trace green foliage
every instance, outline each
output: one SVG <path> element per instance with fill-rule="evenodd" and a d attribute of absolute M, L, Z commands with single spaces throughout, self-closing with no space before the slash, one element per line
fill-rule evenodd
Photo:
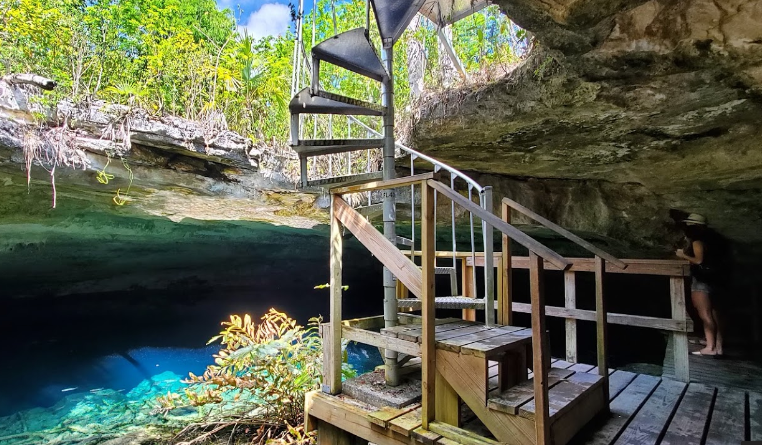
<path fill-rule="evenodd" d="M 262 410 L 260 417 L 296 425 L 302 421 L 305 393 L 319 388 L 321 380 L 322 360 L 322 342 L 316 331 L 321 319 L 312 318 L 306 330 L 284 314 L 272 309 L 257 323 L 248 315 L 232 315 L 228 321 L 222 323 L 224 328 L 219 335 L 210 339 L 209 343 L 220 341 L 224 347 L 215 355 L 215 364 L 208 366 L 203 375 L 197 376 L 191 373 L 186 381 L 189 385 L 184 394 L 169 394 L 158 401 L 166 410 L 186 405 L 200 406 L 225 400 L 254 399 Z M 344 367 L 345 376 L 353 375 L 351 368 L 345 362 Z"/>

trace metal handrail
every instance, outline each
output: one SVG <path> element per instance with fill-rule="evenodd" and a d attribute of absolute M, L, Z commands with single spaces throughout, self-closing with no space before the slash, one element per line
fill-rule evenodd
<path fill-rule="evenodd" d="M 440 169 L 445 170 L 453 174 L 467 182 L 471 186 L 475 188 L 479 193 L 483 193 L 484 187 L 464 173 L 442 162 L 437 160 L 395 141 L 395 146 L 408 153 L 414 156 L 432 164 Z M 380 133 L 353 116 L 349 116 L 351 120 L 357 123 L 368 131 L 377 136 L 384 136 Z"/>

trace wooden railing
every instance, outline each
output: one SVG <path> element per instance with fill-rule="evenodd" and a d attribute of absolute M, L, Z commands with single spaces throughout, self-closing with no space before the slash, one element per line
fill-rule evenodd
<path fill-rule="evenodd" d="M 325 362 L 324 391 L 335 395 L 341 391 L 341 341 L 342 337 L 422 357 L 422 424 L 426 429 L 434 419 L 435 405 L 436 359 L 434 334 L 435 290 L 434 258 L 443 253 L 436 251 L 435 242 L 434 193 L 438 192 L 485 222 L 487 230 L 498 229 L 503 235 L 503 252 L 498 256 L 479 257 L 487 270 L 491 270 L 496 260 L 500 275 L 498 282 L 498 323 L 510 324 L 512 310 L 531 313 L 532 324 L 536 444 L 551 444 L 548 397 L 548 372 L 550 356 L 545 325 L 545 315 L 561 316 L 571 321 L 595 319 L 598 325 L 598 366 L 605 380 L 608 376 L 606 353 L 606 325 L 609 321 L 627 324 L 635 320 L 642 325 L 650 324 L 642 317 L 626 316 L 622 314 L 607 314 L 603 297 L 603 277 L 608 268 L 607 262 L 623 272 L 635 264 L 619 260 L 601 251 L 595 253 L 595 259 L 573 261 L 563 257 L 510 224 L 510 214 L 504 201 L 502 219 L 482 208 L 437 180 L 435 175 L 428 174 L 332 189 L 330 255 L 330 286 L 331 292 L 329 329 L 323 329 Z M 390 340 L 378 334 L 350 327 L 342 327 L 341 305 L 342 297 L 342 243 L 341 224 L 347 229 L 386 266 L 409 291 L 421 299 L 422 340 L 420 345 Z M 421 185 L 421 264 L 420 268 L 343 200 L 340 194 L 398 187 Z M 566 306 L 562 308 L 546 308 L 542 273 L 547 268 L 565 271 Z M 575 274 L 579 271 L 593 271 L 596 276 L 596 312 L 576 309 Z M 530 273 L 530 306 L 511 302 L 511 268 L 527 267 Z M 684 322 L 684 295 L 678 299 L 678 281 L 672 280 L 674 323 Z M 527 258 L 510 258 L 510 245 L 514 241 L 530 250 Z M 485 320 L 490 325 L 494 317 L 494 298 L 485 298 Z M 573 355 L 576 359 L 576 325 L 568 324 L 567 335 L 574 338 Z M 491 287 L 490 274 L 485 274 L 487 285 Z M 475 257 L 469 267 L 479 267 Z M 679 362 L 676 353 L 676 370 Z"/>

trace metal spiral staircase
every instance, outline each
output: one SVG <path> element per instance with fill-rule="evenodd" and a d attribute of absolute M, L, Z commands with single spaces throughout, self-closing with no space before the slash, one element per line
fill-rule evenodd
<path fill-rule="evenodd" d="M 470 199 L 477 192 L 481 207 L 492 211 L 491 188 L 482 186 L 463 173 L 441 162 L 395 142 L 394 132 L 393 69 L 394 46 L 410 22 L 423 6 L 431 15 L 430 0 L 403 1 L 393 0 L 368 0 L 366 26 L 343 32 L 312 46 L 311 63 L 304 63 L 310 85 L 299 90 L 301 67 L 299 60 L 306 57 L 301 38 L 301 3 L 297 28 L 297 46 L 295 50 L 294 96 L 289 105 L 291 116 L 291 146 L 299 156 L 302 187 L 328 187 L 362 181 L 395 179 L 395 153 L 397 149 L 410 157 L 410 175 L 415 174 L 415 161 L 432 164 L 429 168 L 444 175 L 448 173 L 451 187 L 464 182 Z M 492 272 L 492 229 L 482 222 L 486 261 L 484 298 L 466 298 L 458 295 L 456 261 L 453 255 L 451 266 L 436 267 L 436 274 L 450 276 L 450 295 L 436 298 L 436 307 L 451 309 L 474 309 L 485 310 L 487 323 L 494 323 L 494 276 Z M 381 149 L 383 154 L 382 171 L 340 175 L 311 179 L 307 163 L 312 157 Z M 378 82 L 381 90 L 381 105 L 325 91 L 320 82 L 321 64 L 328 63 Z M 366 138 L 336 138 L 318 139 L 316 130 L 312 139 L 305 138 L 304 117 L 310 115 L 347 116 L 348 121 L 365 131 Z M 396 235 L 396 207 L 394 190 L 385 190 L 382 195 L 384 235 L 391 243 L 409 246 L 414 258 L 416 217 L 413 205 L 410 239 Z M 386 327 L 396 326 L 398 308 L 420 309 L 420 300 L 416 298 L 397 298 L 395 276 L 384 267 L 384 310 Z M 377 54 L 369 34 L 371 7 L 375 16 L 381 40 L 381 56 Z M 383 132 L 377 132 L 356 116 L 380 117 L 383 122 Z M 457 251 L 455 224 L 455 204 L 451 203 L 452 253 Z M 471 253 L 475 255 L 474 216 L 470 214 Z M 385 359 L 388 364 L 397 362 L 397 354 L 388 350 Z M 394 385 L 398 376 L 387 366 L 387 380 Z M 415 189 L 411 186 L 411 201 L 415 199 Z M 467 291 L 472 296 L 476 296 L 476 289 Z M 368 193 L 368 207 L 372 198 Z"/>

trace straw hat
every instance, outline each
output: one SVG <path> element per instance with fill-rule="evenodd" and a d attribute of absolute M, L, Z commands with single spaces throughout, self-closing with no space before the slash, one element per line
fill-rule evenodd
<path fill-rule="evenodd" d="M 681 221 L 687 225 L 707 225 L 707 220 L 705 216 L 699 214 L 693 213 L 692 213 L 685 219 Z"/>

